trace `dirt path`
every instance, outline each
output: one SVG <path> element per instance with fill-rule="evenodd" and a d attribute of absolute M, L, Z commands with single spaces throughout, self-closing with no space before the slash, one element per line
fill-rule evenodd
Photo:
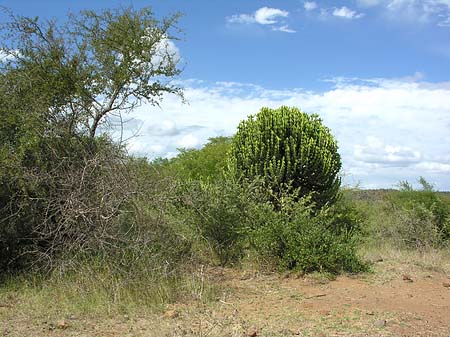
<path fill-rule="evenodd" d="M 17 308 L 5 306 L 0 307 L 0 336 L 59 336 L 159 336 L 337 336 L 450 336 L 450 287 L 445 287 L 450 281 L 447 275 L 438 272 L 420 273 L 416 275 L 395 274 L 386 279 L 381 274 L 360 276 L 356 278 L 345 276 L 329 281 L 315 277 L 281 277 L 275 274 L 267 275 L 229 269 L 212 269 L 207 273 L 219 288 L 219 296 L 216 302 L 205 304 L 194 302 L 173 304 L 162 313 L 147 315 L 104 317 L 47 317 L 44 312 L 29 318 Z"/>
<path fill-rule="evenodd" d="M 229 271 L 225 271 L 221 282 L 235 291 L 221 304 L 227 304 L 235 310 L 237 316 L 247 323 L 247 328 L 254 329 L 262 336 L 307 335 L 329 336 L 333 335 L 376 336 L 382 335 L 405 336 L 450 336 L 450 288 L 444 286 L 450 281 L 447 276 L 439 273 L 430 273 L 414 276 L 404 274 L 390 280 L 375 277 L 359 278 L 341 277 L 329 282 L 312 278 L 303 278 L 289 277 L 280 279 L 276 276 L 249 277 L 245 275 L 241 276 Z M 223 307 L 219 311 L 226 311 Z"/>

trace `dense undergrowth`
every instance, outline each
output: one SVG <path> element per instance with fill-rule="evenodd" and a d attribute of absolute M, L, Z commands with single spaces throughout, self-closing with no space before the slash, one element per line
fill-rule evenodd
<path fill-rule="evenodd" d="M 366 247 L 385 249 L 386 245 L 404 251 L 408 250 L 421 252 L 448 248 L 449 228 L 449 199 L 447 195 L 429 190 L 399 189 L 377 195 L 377 191 L 368 192 L 343 188 L 336 203 L 318 210 L 306 199 L 297 200 L 287 185 L 285 192 L 278 195 L 276 204 L 258 179 L 242 185 L 235 177 L 223 172 L 223 164 L 212 165 L 211 177 L 206 171 L 201 177 L 192 178 L 187 167 L 196 167 L 204 158 L 201 150 L 188 150 L 195 155 L 187 157 L 183 154 L 171 160 L 149 162 L 143 159 L 127 158 L 120 165 L 132 178 L 134 189 L 127 202 L 123 203 L 113 221 L 109 220 L 107 233 L 102 228 L 103 245 L 65 241 L 60 241 L 61 247 L 53 251 L 51 266 L 43 259 L 30 262 L 33 255 L 25 255 L 24 259 L 7 273 L 2 273 L 4 290 L 22 292 L 26 288 L 39 304 L 52 293 L 69 312 L 87 312 L 91 311 L 128 312 L 143 307 L 152 308 L 184 298 L 206 301 L 216 298 L 216 291 L 202 271 L 204 267 L 216 265 L 238 267 L 247 264 L 250 256 L 253 268 L 279 271 L 292 269 L 305 273 L 317 271 L 334 274 L 344 272 L 356 273 L 370 269 L 370 263 L 364 260 L 360 252 Z M 211 152 L 211 144 L 229 142 L 213 140 L 206 149 Z M 124 186 L 120 184 L 117 193 L 123 195 Z M 213 161 L 224 156 L 213 156 Z M 84 229 L 76 228 L 82 235 Z M 90 229 L 91 234 L 100 236 Z M 216 149 L 222 151 L 222 145 Z"/>

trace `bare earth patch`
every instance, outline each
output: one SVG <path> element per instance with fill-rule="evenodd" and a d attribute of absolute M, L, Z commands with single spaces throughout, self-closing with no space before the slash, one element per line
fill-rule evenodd
<path fill-rule="evenodd" d="M 298 277 L 294 275 L 262 274 L 252 271 L 215 268 L 208 271 L 209 279 L 219 287 L 219 296 L 216 301 L 207 304 L 196 301 L 187 301 L 168 306 L 160 312 L 145 314 L 123 314 L 77 317 L 68 313 L 54 313 L 38 312 L 24 299 L 9 297 L 0 298 L 0 336 L 56 336 L 102 336 L 106 337 L 121 336 L 295 336 L 450 336 L 450 287 L 445 286 L 450 280 L 446 272 L 408 269 L 406 274 L 400 265 L 394 268 L 378 261 L 374 273 L 355 277 L 343 276 L 331 281 L 320 277 Z"/>

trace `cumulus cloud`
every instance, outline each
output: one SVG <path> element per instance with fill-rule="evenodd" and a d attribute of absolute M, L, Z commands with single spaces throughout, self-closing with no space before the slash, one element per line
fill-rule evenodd
<path fill-rule="evenodd" d="M 354 147 L 354 153 L 355 159 L 367 163 L 385 166 L 402 167 L 417 163 L 421 160 L 421 155 L 419 151 L 416 151 L 407 146 L 401 146 L 385 144 L 382 140 L 376 137 L 368 136 L 366 144 L 361 145 L 357 143 Z"/>
<path fill-rule="evenodd" d="M 244 14 L 237 14 L 239 15 L 234 15 L 230 17 L 227 18 L 227 22 L 232 23 L 241 23 L 245 24 L 256 23 L 256 19 L 255 19 L 254 15 Z"/>
<path fill-rule="evenodd" d="M 288 17 L 289 12 L 278 8 L 262 7 L 257 10 L 251 14 L 237 14 L 227 18 L 228 23 L 249 24 L 272 25 L 270 26 L 279 24 L 281 19 Z M 273 26 L 272 30 L 280 31 L 290 33 L 294 33 L 295 31 L 289 28 L 286 23 L 279 26 Z"/>
<path fill-rule="evenodd" d="M 197 147 L 200 143 L 199 139 L 195 136 L 191 134 L 189 134 L 182 137 L 182 138 L 177 141 L 177 145 L 181 148 L 193 148 Z"/>
<path fill-rule="evenodd" d="M 412 23 L 422 22 L 420 23 L 434 22 L 441 26 L 446 26 L 450 25 L 450 0 L 357 0 L 358 4 L 363 7 L 378 7 L 383 10 L 387 17 L 396 20 L 406 20 Z"/>
<path fill-rule="evenodd" d="M 289 13 L 286 11 L 274 8 L 264 7 L 262 7 L 255 12 L 254 17 L 256 22 L 262 24 L 272 24 L 277 23 L 278 18 L 281 17 L 287 17 Z"/>
<path fill-rule="evenodd" d="M 331 80 L 329 89 L 319 92 L 306 91 L 300 88 L 284 89 L 270 89 L 252 84 L 229 82 L 219 82 L 185 81 L 185 95 L 190 105 L 183 105 L 177 97 L 167 96 L 159 108 L 146 105 L 140 106 L 130 117 L 143 122 L 139 137 L 129 138 L 129 149 L 152 158 L 159 156 L 168 157 L 175 155 L 177 147 L 198 147 L 207 142 L 210 137 L 231 135 L 235 133 L 238 123 L 250 114 L 255 114 L 264 106 L 275 108 L 282 105 L 297 106 L 309 113 L 318 113 L 337 139 L 343 162 L 346 183 L 361 182 L 362 187 L 393 187 L 401 180 L 415 181 L 421 175 L 441 189 L 450 189 L 448 177 L 450 162 L 448 151 L 450 147 L 450 83 L 427 83 L 419 76 L 410 76 L 399 79 L 382 79 L 335 78 Z"/>
<path fill-rule="evenodd" d="M 345 6 L 344 6 L 340 8 L 335 8 L 332 13 L 333 16 L 341 18 L 350 19 L 357 19 L 362 17 L 363 15 L 362 13 L 358 13 L 355 11 L 350 9 Z"/>
<path fill-rule="evenodd" d="M 164 120 L 157 124 L 152 125 L 147 128 L 147 132 L 154 135 L 163 136 L 175 136 L 182 135 L 187 133 L 194 132 L 203 128 L 203 126 L 199 125 L 190 125 L 178 126 L 176 122 L 169 120 Z"/>
<path fill-rule="evenodd" d="M 286 17 L 290 14 L 287 11 L 275 8 L 263 7 L 254 12 L 252 15 L 246 14 L 240 14 L 231 16 L 228 21 L 232 23 L 256 23 L 264 25 L 275 24 L 280 17 Z"/>
<path fill-rule="evenodd" d="M 339 7 L 324 7 L 320 8 L 318 6 L 313 8 L 319 8 L 318 14 L 318 16 L 322 19 L 330 19 L 328 18 L 334 17 L 349 20 L 355 19 L 359 19 L 365 16 L 365 14 L 349 8 L 345 6 Z"/>
<path fill-rule="evenodd" d="M 8 60 L 11 59 L 11 55 L 10 55 L 3 50 L 0 49 L 0 62 L 3 62 Z"/>
<path fill-rule="evenodd" d="M 439 173 L 447 174 L 450 173 L 450 163 L 430 162 L 426 161 L 420 163 L 416 165 L 416 168 L 422 170 L 426 172 Z"/>
<path fill-rule="evenodd" d="M 304 4 L 304 9 L 307 11 L 311 11 L 317 8 L 318 8 L 318 6 L 316 2 L 312 1 L 306 1 Z"/>
<path fill-rule="evenodd" d="M 6 63 L 9 61 L 13 61 L 22 54 L 17 50 L 6 50 L 0 49 L 0 63 Z"/>
<path fill-rule="evenodd" d="M 162 38 L 154 47 L 154 54 L 152 58 L 151 62 L 154 68 L 164 67 L 168 66 L 171 62 L 175 63 L 179 63 L 181 60 L 181 55 L 179 50 L 175 43 L 167 38 Z"/>

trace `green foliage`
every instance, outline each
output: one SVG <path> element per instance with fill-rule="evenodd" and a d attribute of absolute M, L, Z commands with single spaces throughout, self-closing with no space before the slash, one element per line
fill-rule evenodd
<path fill-rule="evenodd" d="M 307 198 L 300 199 L 290 190 L 281 192 L 276 207 L 265 191 L 264 182 L 258 179 L 250 183 L 237 181 L 230 175 L 223 178 L 212 182 L 192 181 L 183 185 L 185 189 L 182 200 L 184 211 L 179 215 L 195 229 L 204 242 L 216 255 L 221 265 L 232 264 L 239 261 L 246 250 L 254 251 L 265 260 L 281 269 L 296 269 L 304 272 L 321 271 L 336 273 L 344 271 L 355 272 L 366 270 L 366 266 L 357 255 L 357 247 L 360 230 L 362 226 L 362 217 L 349 201 L 342 197 L 332 206 L 324 207 L 318 212 Z"/>
<path fill-rule="evenodd" d="M 199 235 L 204 243 L 214 252 L 222 266 L 235 263 L 243 256 L 243 229 L 247 221 L 250 219 L 249 208 L 252 204 L 249 192 L 232 179 L 222 177 L 221 179 L 211 182 L 192 181 L 184 184 L 185 191 L 183 196 L 182 203 L 184 211 L 181 215 Z"/>
<path fill-rule="evenodd" d="M 326 271 L 336 273 L 344 270 L 353 272 L 364 270 L 365 266 L 356 255 L 357 239 L 362 223 L 360 214 L 345 197 L 336 195 L 334 205 L 317 210 L 312 199 L 316 194 L 304 195 L 298 186 L 292 187 L 289 182 L 279 182 L 277 186 L 278 193 L 267 193 L 267 180 L 256 174 L 253 179 L 237 178 L 233 171 L 223 170 L 225 163 L 223 155 L 230 144 L 228 139 L 220 138 L 219 142 L 213 140 L 202 149 L 184 151 L 177 157 L 169 161 L 160 161 L 155 165 L 181 179 L 182 192 L 176 208 L 182 211 L 176 217 L 184 219 L 195 230 L 203 245 L 208 247 L 218 259 L 221 266 L 238 262 L 246 250 L 253 250 L 282 269 L 300 269 L 306 272 L 315 271 Z"/>
<path fill-rule="evenodd" d="M 3 37 L 0 49 L 9 56 L 0 61 L 0 174 L 0 268 L 34 266 L 52 269 L 62 259 L 67 264 L 80 254 L 106 253 L 118 248 L 126 256 L 124 244 L 134 247 L 152 243 L 149 237 L 152 231 L 140 227 L 139 236 L 130 236 L 137 224 L 123 221 L 123 214 L 137 211 L 129 205 L 134 203 L 136 196 L 142 192 L 135 171 L 121 145 L 110 140 L 103 127 L 103 136 L 98 136 L 98 131 L 109 119 L 130 111 L 144 100 L 157 105 L 165 92 L 182 96 L 181 89 L 169 81 L 181 72 L 177 67 L 179 58 L 171 43 L 175 38 L 172 34 L 179 14 L 158 21 L 150 9 L 121 8 L 117 10 L 87 11 L 69 17 L 65 24 L 12 15 L 9 22 L 0 26 Z M 168 228 L 156 231 L 171 233 Z M 142 247 L 134 251 L 146 251 Z"/>
<path fill-rule="evenodd" d="M 396 214 L 391 230 L 391 234 L 393 238 L 408 247 L 417 247 L 436 246 L 441 244 L 450 239 L 450 204 L 443 199 L 438 193 L 433 190 L 433 186 L 420 176 L 419 182 L 422 186 L 422 190 L 414 190 L 408 182 L 400 182 L 401 189 L 393 193 L 387 197 L 388 207 L 388 212 Z"/>
<path fill-rule="evenodd" d="M 402 248 L 409 248 L 420 249 L 434 247 L 436 248 L 442 245 L 443 241 L 443 236 L 436 225 L 436 218 L 432 211 L 423 204 L 419 203 L 414 205 L 411 205 L 406 208 L 395 209 L 393 212 L 395 216 L 388 231 L 393 242 L 398 246 Z"/>
<path fill-rule="evenodd" d="M 117 10 L 86 11 L 70 16 L 65 24 L 59 24 L 55 21 L 43 21 L 38 18 L 32 18 L 10 15 L 10 21 L 0 27 L 3 37 L 0 49 L 9 56 L 3 59 L 0 65 L 2 80 L 1 94 L 7 96 L 9 115 L 13 114 L 14 124 L 22 119 L 14 116 L 19 111 L 24 114 L 36 113 L 39 121 L 54 132 L 83 133 L 93 138 L 99 128 L 108 118 L 123 112 L 129 112 L 143 100 L 155 105 L 160 102 L 164 93 L 183 94 L 179 87 L 170 83 L 171 79 L 181 73 L 176 64 L 181 60 L 172 46 L 172 40 L 176 39 L 172 32 L 179 17 L 178 14 L 160 20 L 156 19 L 149 7 L 138 10 L 123 8 Z M 37 102 L 37 109 L 32 105 Z"/>
<path fill-rule="evenodd" d="M 357 254 L 357 247 L 360 227 L 362 220 L 356 215 L 356 211 L 347 204 L 342 205 L 340 200 L 333 206 L 324 208 L 317 213 L 306 199 L 296 203 L 292 197 L 286 194 L 282 203 L 283 207 L 279 210 L 275 210 L 271 204 L 267 203 L 259 208 L 258 220 L 249 230 L 251 243 L 258 253 L 270 261 L 274 262 L 280 269 L 293 269 L 308 272 L 318 271 L 322 272 L 339 273 L 343 271 L 356 272 L 367 270 L 367 265 L 362 262 Z"/>
<path fill-rule="evenodd" d="M 172 175 L 186 181 L 186 180 L 213 181 L 221 178 L 223 171 L 226 167 L 226 156 L 230 148 L 231 140 L 229 137 L 213 137 L 215 138 L 210 138 L 208 143 L 200 149 L 181 149 L 179 155 L 169 161 L 165 167 L 170 173 Z"/>
<path fill-rule="evenodd" d="M 263 108 L 256 116 L 252 116 L 241 122 L 232 143 L 231 152 L 231 163 L 237 174 L 251 180 L 262 176 L 268 188 L 276 194 L 286 185 L 300 190 L 299 197 L 310 196 L 318 208 L 331 203 L 336 199 L 340 184 L 339 171 L 341 167 L 341 161 L 336 141 L 317 115 L 309 115 L 297 109 L 283 106 L 277 109 Z"/>

